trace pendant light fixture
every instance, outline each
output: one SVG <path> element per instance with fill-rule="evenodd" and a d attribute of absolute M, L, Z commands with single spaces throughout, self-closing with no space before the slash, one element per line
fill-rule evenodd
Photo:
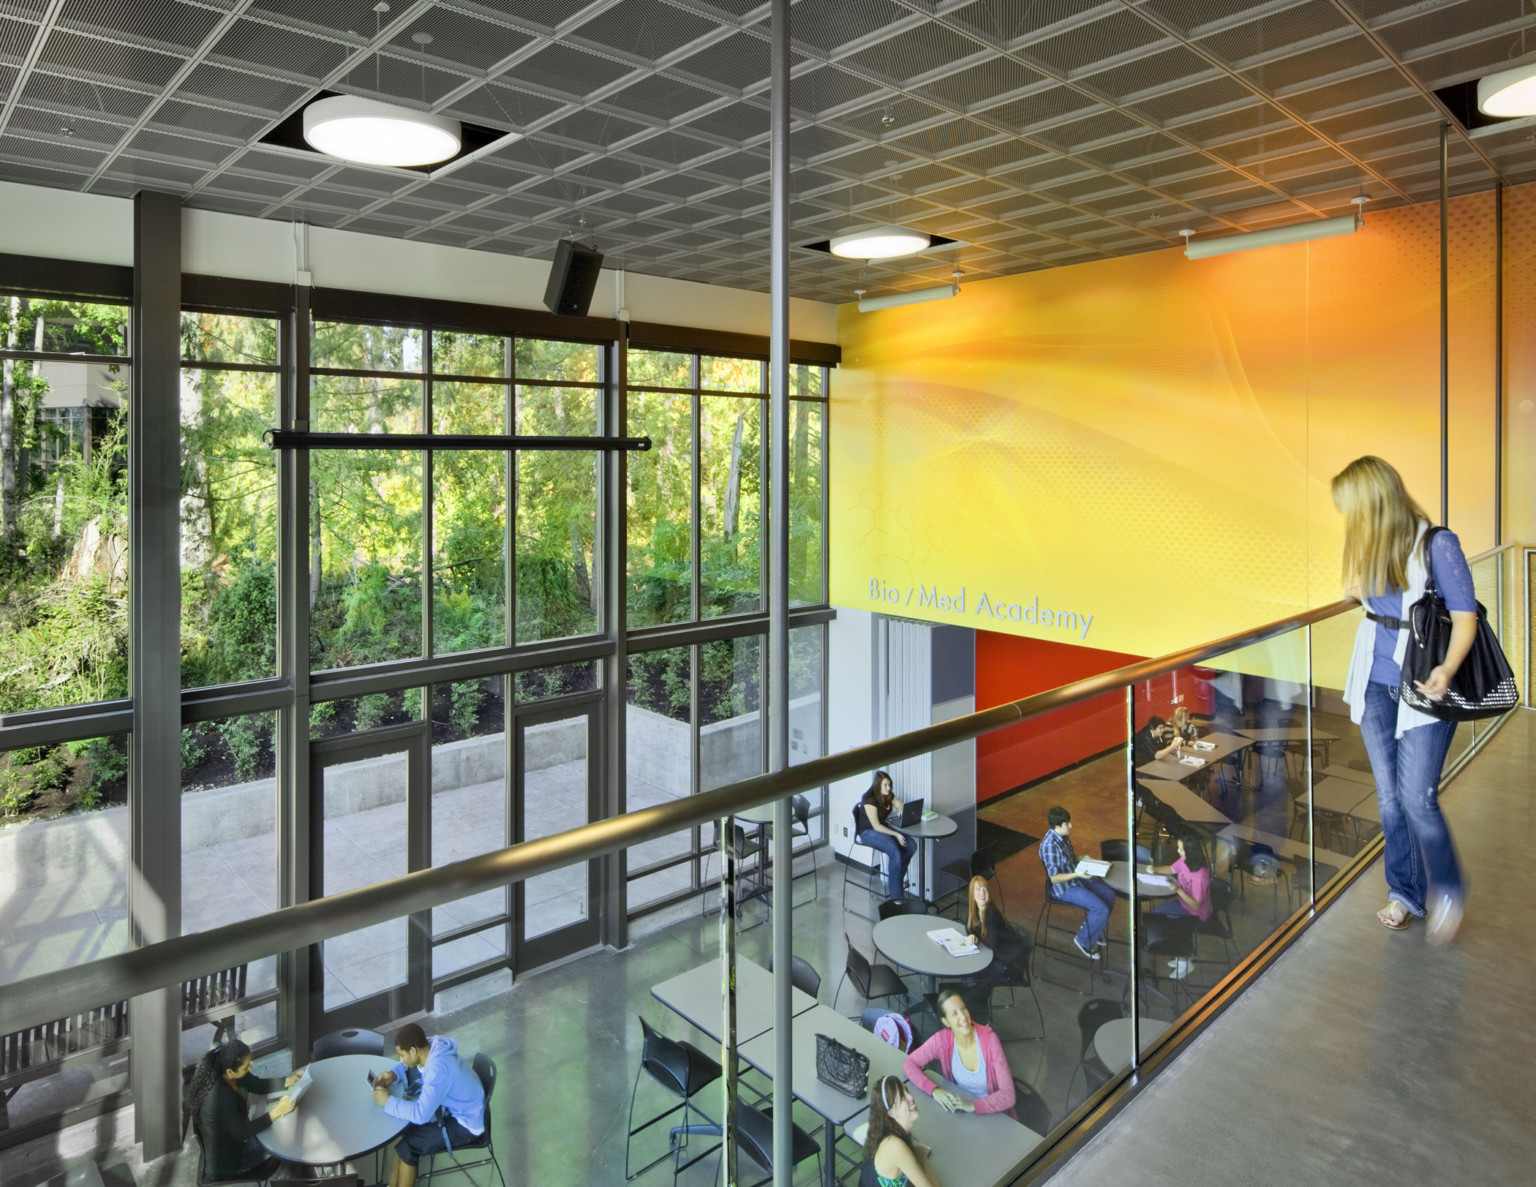
<path fill-rule="evenodd" d="M 461 146 L 461 124 L 453 119 L 350 95 L 340 95 L 318 100 L 304 110 L 303 133 L 305 141 L 319 152 L 357 163 L 390 166 L 420 166 L 438 163 L 457 155 Z"/>
<path fill-rule="evenodd" d="M 1501 118 L 1536 116 L 1536 64 L 1528 64 L 1521 67 L 1496 73 L 1479 80 L 1477 87 L 1477 107 L 1484 115 Z"/>
<path fill-rule="evenodd" d="M 893 225 L 888 225 L 868 230 L 835 237 L 830 240 L 830 251 L 835 255 L 845 258 L 866 260 L 894 258 L 918 253 L 928 248 L 932 241 L 928 234 Z"/>

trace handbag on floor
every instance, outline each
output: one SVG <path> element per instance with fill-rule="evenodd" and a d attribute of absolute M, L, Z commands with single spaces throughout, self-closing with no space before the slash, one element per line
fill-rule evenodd
<path fill-rule="evenodd" d="M 870 1061 L 863 1053 L 845 1045 L 830 1036 L 818 1033 L 816 1037 L 817 1046 L 816 1063 L 818 1080 L 853 1098 L 862 1098 L 866 1095 Z"/>
<path fill-rule="evenodd" d="M 1400 699 L 1415 710 L 1442 720 L 1461 721 L 1499 715 L 1519 704 L 1519 695 L 1513 672 L 1491 627 L 1487 624 L 1485 606 L 1477 602 L 1477 626 L 1474 642 L 1441 699 L 1435 701 L 1418 690 L 1414 682 L 1426 680 L 1435 667 L 1444 662 L 1451 637 L 1451 616 L 1438 590 L 1426 558 L 1426 581 L 1423 596 L 1409 608 L 1406 623 L 1409 632 L 1402 664 Z M 1431 537 L 1444 528 L 1432 527 L 1425 534 L 1423 548 L 1427 559 Z"/>

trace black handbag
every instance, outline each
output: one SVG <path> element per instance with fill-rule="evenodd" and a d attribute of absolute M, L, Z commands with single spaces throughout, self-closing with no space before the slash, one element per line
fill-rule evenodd
<path fill-rule="evenodd" d="M 816 1067 L 818 1080 L 851 1097 L 862 1099 L 867 1095 L 870 1060 L 862 1053 L 825 1034 L 817 1033 Z"/>
<path fill-rule="evenodd" d="M 1445 529 L 1433 526 L 1425 533 L 1423 545 L 1426 571 L 1424 595 L 1410 607 L 1405 625 L 1409 632 L 1402 664 L 1400 699 L 1414 709 L 1441 720 L 1460 721 L 1500 715 L 1519 704 L 1519 694 L 1514 675 L 1497 639 L 1487 621 L 1484 605 L 1477 603 L 1477 630 L 1472 646 L 1441 699 L 1435 701 L 1419 691 L 1414 682 L 1426 680 L 1434 668 L 1444 662 L 1451 636 L 1451 616 L 1436 586 L 1429 564 L 1429 542 L 1435 533 Z"/>

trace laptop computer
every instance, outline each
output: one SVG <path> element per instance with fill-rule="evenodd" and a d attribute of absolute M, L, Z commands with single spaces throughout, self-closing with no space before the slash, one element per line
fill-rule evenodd
<path fill-rule="evenodd" d="M 915 827 L 922 820 L 924 808 L 924 801 L 920 799 L 904 801 L 899 815 L 893 812 L 890 822 L 896 827 L 901 828 Z"/>

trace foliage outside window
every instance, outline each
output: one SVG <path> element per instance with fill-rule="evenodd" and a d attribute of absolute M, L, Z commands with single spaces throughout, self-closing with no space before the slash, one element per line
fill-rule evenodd
<path fill-rule="evenodd" d="M 127 548 L 126 456 L 128 400 L 127 307 L 85 301 L 9 296 L 0 301 L 0 535 L 0 713 L 102 701 L 127 695 Z M 44 357 L 19 358 L 21 352 Z"/>

